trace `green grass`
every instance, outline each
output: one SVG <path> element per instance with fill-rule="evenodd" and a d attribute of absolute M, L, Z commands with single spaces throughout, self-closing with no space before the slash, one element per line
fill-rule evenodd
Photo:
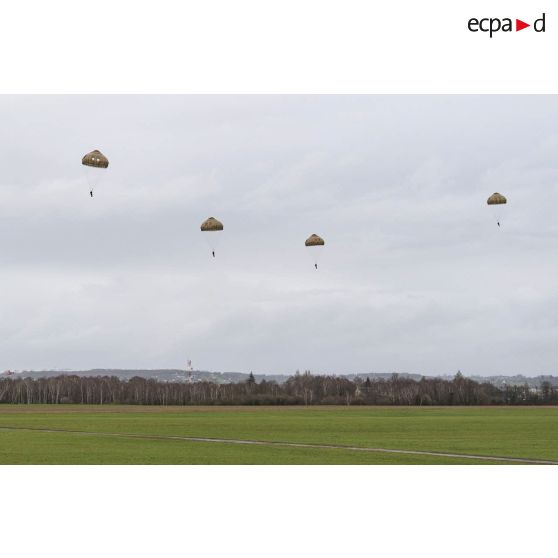
<path fill-rule="evenodd" d="M 62 405 L 56 406 L 27 406 L 1 405 L 0 410 L 0 426 L 77 430 L 86 432 L 170 436 L 184 436 L 343 445 L 523 458 L 558 460 L 558 408 L 546 407 L 266 407 L 164 407 Z M 340 449 L 245 446 L 192 441 L 119 438 L 99 435 L 0 430 L 0 463 L 22 464 L 312 464 L 469 464 L 482 462 L 457 458 L 360 452 Z"/>

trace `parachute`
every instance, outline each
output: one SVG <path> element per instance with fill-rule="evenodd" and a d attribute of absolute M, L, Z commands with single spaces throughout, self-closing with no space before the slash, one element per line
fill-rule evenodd
<path fill-rule="evenodd" d="M 200 228 L 203 233 L 210 233 L 204 235 L 209 245 L 212 252 L 213 257 L 215 257 L 215 252 L 218 242 L 220 238 L 219 232 L 223 231 L 223 224 L 219 221 L 213 217 L 210 217 L 202 223 Z"/>
<path fill-rule="evenodd" d="M 487 199 L 487 204 L 490 208 L 497 223 L 498 227 L 500 227 L 502 219 L 503 211 L 504 206 L 507 204 L 507 200 L 504 196 L 497 192 L 495 192 Z"/>
<path fill-rule="evenodd" d="M 312 234 L 311 236 L 307 238 L 305 242 L 305 246 L 311 248 L 310 254 L 312 258 L 315 268 L 318 269 L 318 261 L 321 255 L 323 248 L 325 244 L 324 240 L 316 234 Z"/>
<path fill-rule="evenodd" d="M 95 150 L 83 156 L 82 160 L 82 164 L 84 167 L 87 180 L 89 187 L 90 196 L 93 197 L 94 190 L 98 185 L 101 179 L 104 175 L 105 170 L 109 165 L 108 159 L 99 150 Z"/>

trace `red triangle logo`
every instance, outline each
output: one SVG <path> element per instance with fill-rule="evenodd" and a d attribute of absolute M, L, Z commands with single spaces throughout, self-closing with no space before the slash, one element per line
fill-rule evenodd
<path fill-rule="evenodd" d="M 516 31 L 519 31 L 528 27 L 530 27 L 530 24 L 524 22 L 518 19 L 516 19 Z"/>

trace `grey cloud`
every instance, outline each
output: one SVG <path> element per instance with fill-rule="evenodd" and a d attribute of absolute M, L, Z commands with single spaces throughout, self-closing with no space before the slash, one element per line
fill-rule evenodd
<path fill-rule="evenodd" d="M 0 368 L 177 367 L 189 358 L 202 369 L 290 372 L 297 368 L 331 372 L 390 371 L 536 374 L 554 371 L 558 302 L 555 296 L 558 162 L 558 97 L 544 96 L 2 96 L 0 102 L 2 168 L 0 172 Z M 112 162 L 94 200 L 89 199 L 79 159 L 92 148 L 100 148 Z M 212 214 L 225 222 L 224 241 L 214 262 L 201 237 L 198 224 Z M 509 198 L 508 216 L 500 232 L 490 220 L 484 200 L 494 191 L 502 191 Z M 315 272 L 302 243 L 314 231 L 327 240 L 319 272 Z"/>

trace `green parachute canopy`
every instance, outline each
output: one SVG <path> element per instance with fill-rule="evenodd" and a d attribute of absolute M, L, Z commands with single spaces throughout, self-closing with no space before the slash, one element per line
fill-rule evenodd
<path fill-rule="evenodd" d="M 222 231 L 223 229 L 223 224 L 219 221 L 213 217 L 210 217 L 207 219 L 202 223 L 200 228 L 202 232 L 215 231 Z"/>
<path fill-rule="evenodd" d="M 487 203 L 489 205 L 499 205 L 506 204 L 507 200 L 504 196 L 497 192 L 495 192 L 488 198 Z"/>
<path fill-rule="evenodd" d="M 311 236 L 307 238 L 305 242 L 305 246 L 309 247 L 316 246 L 324 246 L 325 244 L 324 240 L 319 236 L 315 234 L 312 234 Z"/>
<path fill-rule="evenodd" d="M 107 158 L 98 150 L 94 150 L 82 157 L 82 164 L 89 167 L 106 168 L 109 166 L 109 162 Z"/>

